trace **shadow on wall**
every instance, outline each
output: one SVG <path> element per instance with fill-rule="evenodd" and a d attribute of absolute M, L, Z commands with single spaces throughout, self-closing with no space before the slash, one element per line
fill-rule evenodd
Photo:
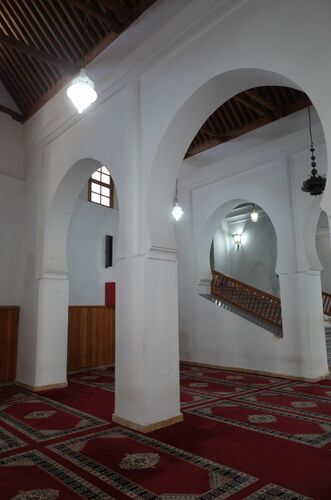
<path fill-rule="evenodd" d="M 261 207 L 248 203 L 242 203 L 231 210 L 220 223 L 214 235 L 211 250 L 211 259 L 215 270 L 273 295 L 280 296 L 279 283 L 275 270 L 277 259 L 277 245 L 276 234 L 271 220 Z M 254 206 L 257 214 L 257 221 L 253 223 L 251 214 L 254 210 Z M 236 245 L 233 235 L 241 235 L 240 244 Z"/>

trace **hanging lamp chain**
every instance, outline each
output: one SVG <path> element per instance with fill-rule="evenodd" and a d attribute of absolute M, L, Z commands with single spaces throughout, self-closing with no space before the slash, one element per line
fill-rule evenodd
<path fill-rule="evenodd" d="M 310 106 L 308 106 L 308 119 L 309 125 L 310 143 L 311 159 L 311 163 L 312 169 L 311 174 L 315 177 L 317 173 L 316 164 L 315 149 L 313 143 L 312 134 L 311 119 Z"/>

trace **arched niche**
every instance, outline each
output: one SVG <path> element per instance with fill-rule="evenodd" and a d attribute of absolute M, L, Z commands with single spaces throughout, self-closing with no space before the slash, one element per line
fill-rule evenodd
<path fill-rule="evenodd" d="M 169 216 L 173 199 L 175 181 L 181 164 L 192 139 L 212 112 L 233 96 L 247 89 L 260 86 L 277 85 L 290 87 L 306 91 L 299 84 L 286 76 L 267 70 L 252 68 L 241 68 L 225 72 L 206 81 L 183 102 L 173 117 L 160 141 L 154 158 L 148 187 L 147 208 L 147 216 L 149 228 L 150 242 L 151 246 L 170 248 L 176 248 L 173 226 Z"/>
<path fill-rule="evenodd" d="M 214 263 L 214 270 L 275 296 L 280 296 L 279 283 L 275 272 L 277 257 L 277 238 L 273 224 L 263 208 L 254 203 L 244 203 L 237 205 L 220 220 L 217 227 L 212 240 Z M 236 235 L 240 235 L 240 241 L 237 246 L 234 240 Z M 254 211 L 257 219 L 254 223 L 250 214 Z"/>
<path fill-rule="evenodd" d="M 67 275 L 67 238 L 69 225 L 76 201 L 91 175 L 103 164 L 99 161 L 91 158 L 85 158 L 78 161 L 67 171 L 56 190 L 47 215 L 45 222 L 44 245 L 43 249 L 42 272 L 47 274 L 52 273 Z"/>
<path fill-rule="evenodd" d="M 211 278 L 210 261 L 210 245 L 217 229 L 231 211 L 240 204 L 249 203 L 251 201 L 243 198 L 237 198 L 224 203 L 211 213 L 198 236 L 197 241 L 200 280 Z M 272 213 L 269 215 L 268 211 L 263 208 L 264 211 L 268 217 L 275 232 L 276 238 L 276 252 L 277 258 L 275 268 L 275 273 L 279 263 L 279 253 L 283 254 L 278 244 L 280 234 L 275 227 L 280 225 L 276 223 Z M 280 257 L 284 260 L 285 255 Z M 258 207 L 262 205 L 257 203 Z"/>

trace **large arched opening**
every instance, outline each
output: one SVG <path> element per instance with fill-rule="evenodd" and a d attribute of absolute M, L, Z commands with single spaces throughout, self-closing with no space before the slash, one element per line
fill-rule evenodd
<path fill-rule="evenodd" d="M 147 213 L 151 247 L 176 248 L 176 244 L 172 225 L 169 216 L 175 181 L 184 157 L 193 138 L 211 113 L 224 102 L 244 90 L 263 85 L 283 86 L 298 89 L 299 85 L 288 78 L 270 71 L 254 69 L 238 69 L 216 76 L 205 83 L 188 98 L 178 111 L 168 127 L 159 144 L 154 160 L 148 192 Z M 278 256 L 277 270 L 280 275 L 281 289 L 290 288 L 287 282 L 289 273 L 293 273 L 296 265 L 296 244 L 293 239 L 293 227 L 290 229 L 289 205 L 284 209 L 280 200 L 277 209 L 270 210 L 276 215 L 275 227 L 281 250 Z M 204 239 L 202 229 L 208 215 L 217 208 L 216 201 L 205 200 L 206 206 L 196 204 L 194 215 L 198 221 L 199 230 L 194 229 L 195 248 L 193 262 L 196 283 L 210 279 L 209 254 L 210 237 Z M 275 362 L 275 371 L 299 376 L 306 372 L 313 377 L 326 372 L 325 348 L 319 346 L 316 353 L 305 351 L 305 341 L 301 338 L 299 349 L 302 358 L 296 367 L 281 367 L 282 362 Z M 268 209 L 270 205 L 268 189 L 261 191 L 256 198 L 252 197 L 253 187 L 248 184 L 249 198 L 256 199 L 258 204 Z M 298 330 L 299 325 L 294 325 L 292 313 L 287 311 L 285 315 L 288 331 Z M 310 319 L 318 325 L 318 337 L 321 341 L 321 327 L 319 314 Z M 309 331 L 305 332 L 306 339 L 316 330 L 310 323 Z M 244 189 L 237 193 L 240 199 L 248 199 Z M 301 286 L 296 282 L 297 291 L 291 290 L 292 296 L 300 293 Z M 287 256 L 285 250 L 289 241 L 291 249 Z M 300 298 L 302 304 L 308 300 L 306 296 Z M 306 274 L 306 268 L 301 277 L 304 281 Z M 292 339 L 292 346 L 294 351 L 294 335 Z M 286 352 L 281 347 L 279 353 Z M 302 305 L 300 314 L 304 315 Z M 199 233 L 202 238 L 199 242 Z M 288 300 L 288 293 L 285 300 Z"/>

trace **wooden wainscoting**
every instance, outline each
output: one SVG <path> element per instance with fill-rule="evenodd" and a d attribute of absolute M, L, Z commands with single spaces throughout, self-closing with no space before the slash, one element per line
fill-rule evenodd
<path fill-rule="evenodd" d="M 115 308 L 102 306 L 69 306 L 68 336 L 68 363 L 67 367 L 68 371 L 78 370 L 84 368 L 113 364 L 115 357 Z"/>
<path fill-rule="evenodd" d="M 14 382 L 16 375 L 17 347 L 18 339 L 19 310 L 19 306 L 0 306 L 0 384 Z"/>

